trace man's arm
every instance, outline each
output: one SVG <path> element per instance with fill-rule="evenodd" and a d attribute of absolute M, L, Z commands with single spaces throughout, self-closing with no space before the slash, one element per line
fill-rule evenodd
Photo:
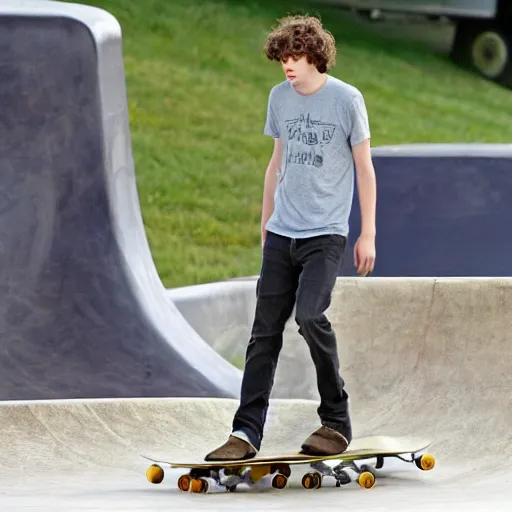
<path fill-rule="evenodd" d="M 352 148 L 353 155 L 356 168 L 356 173 L 358 190 L 358 194 L 361 212 L 361 236 L 367 235 L 374 237 L 376 234 L 376 225 L 375 221 L 376 211 L 376 181 L 375 172 L 371 156 L 370 140 L 366 139 Z"/>
<path fill-rule="evenodd" d="M 261 242 L 263 247 L 266 237 L 266 231 L 265 226 L 273 212 L 274 208 L 274 196 L 277 184 L 277 176 L 279 167 L 280 167 L 282 155 L 282 144 L 280 138 L 274 138 L 274 149 L 265 174 L 262 206 L 261 227 Z"/>
<path fill-rule="evenodd" d="M 361 233 L 354 249 L 354 261 L 359 275 L 367 275 L 373 271 L 376 256 L 375 251 L 376 223 L 376 181 L 375 172 L 371 156 L 370 140 L 367 139 L 353 146 L 352 150 L 356 169 L 356 174 L 361 215 Z"/>

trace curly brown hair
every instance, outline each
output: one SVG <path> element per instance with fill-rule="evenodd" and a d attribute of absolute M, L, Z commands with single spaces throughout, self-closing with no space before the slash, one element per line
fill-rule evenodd
<path fill-rule="evenodd" d="M 264 49 L 267 58 L 272 61 L 279 61 L 286 60 L 290 57 L 299 58 L 305 56 L 310 64 L 314 64 L 320 73 L 324 73 L 330 70 L 335 65 L 336 55 L 335 39 L 331 33 L 323 27 L 322 22 L 317 17 L 311 16 L 296 15 L 294 16 L 287 16 L 278 20 L 279 24 L 269 33 L 265 42 Z"/>

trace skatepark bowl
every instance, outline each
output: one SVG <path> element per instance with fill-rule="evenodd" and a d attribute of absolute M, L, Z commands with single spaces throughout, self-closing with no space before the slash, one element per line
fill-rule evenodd
<path fill-rule="evenodd" d="M 169 470 L 159 486 L 149 482 L 145 473 L 150 463 L 140 455 L 167 460 L 201 460 L 205 453 L 226 439 L 239 394 L 243 358 L 253 318 L 256 278 L 165 290 L 157 274 L 146 238 L 138 199 L 129 130 L 120 25 L 108 12 L 91 7 L 65 3 L 21 1 L 0 4 L 2 67 L 0 141 L 0 268 L 2 272 L 0 386 L 0 510 L 332 510 L 341 508 L 374 511 L 422 510 L 509 511 L 512 500 L 512 392 L 512 279 L 506 276 L 394 275 L 361 278 L 343 275 L 338 278 L 328 314 L 337 335 L 342 375 L 350 395 L 355 447 L 363 436 L 412 436 L 432 440 L 428 450 L 437 460 L 431 472 L 395 459 L 376 471 L 376 485 L 369 490 L 353 483 L 336 488 L 326 482 L 320 489 L 302 489 L 300 480 L 307 468 L 293 467 L 287 487 L 208 494 L 185 493 L 176 487 L 183 470 Z M 307 435 L 318 427 L 316 378 L 307 348 L 291 318 L 287 325 L 260 455 L 296 452 Z M 503 177 L 511 148 L 506 146 L 444 147 L 398 148 L 394 166 L 406 173 L 404 165 L 425 168 L 424 157 L 448 150 L 453 165 L 478 178 L 487 201 L 494 196 L 496 208 L 487 217 L 477 203 L 475 189 L 471 197 L 474 208 L 467 222 L 479 219 L 491 224 L 494 215 L 501 216 L 501 228 L 511 219 L 510 192 Z M 377 169 L 392 168 L 395 150 L 382 149 Z M 499 255 L 510 260 L 509 245 Z M 424 222 L 425 237 L 435 237 Z M 489 187 L 482 186 L 485 173 L 489 175 Z"/>

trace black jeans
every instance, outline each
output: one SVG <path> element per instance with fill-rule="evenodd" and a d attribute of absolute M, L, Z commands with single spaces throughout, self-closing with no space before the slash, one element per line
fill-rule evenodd
<path fill-rule="evenodd" d="M 302 239 L 292 239 L 268 232 L 263 252 L 263 261 L 257 285 L 257 301 L 254 321 L 247 349 L 242 383 L 240 404 L 233 421 L 233 430 L 243 430 L 256 448 L 260 449 L 269 401 L 279 355 L 282 347 L 284 326 L 296 305 L 295 321 L 299 327 L 299 332 L 308 344 L 317 375 L 317 384 L 321 400 L 318 410 L 321 423 L 337 430 L 351 440 L 351 430 L 347 400 L 348 396 L 344 388 L 344 382 L 339 373 L 339 363 L 336 338 L 329 321 L 324 313 L 330 304 L 332 292 L 346 247 L 346 238 L 340 235 L 328 235 Z"/>

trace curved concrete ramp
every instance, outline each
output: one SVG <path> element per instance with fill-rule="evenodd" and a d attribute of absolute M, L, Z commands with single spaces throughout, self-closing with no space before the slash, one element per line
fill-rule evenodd
<path fill-rule="evenodd" d="M 190 325 L 201 337 L 208 344 L 225 359 L 239 368 L 243 368 L 247 344 L 249 340 L 255 311 L 257 278 L 253 277 L 214 283 L 210 283 L 167 290 L 166 296 L 180 312 Z M 318 399 L 315 368 L 311 361 L 308 346 L 298 331 L 292 315 L 291 319 L 286 323 L 283 343 L 271 398 Z"/>
<path fill-rule="evenodd" d="M 389 401 L 389 391 L 384 388 L 380 410 L 374 414 L 381 426 L 371 429 L 361 422 L 373 414 L 370 409 L 355 408 L 357 430 L 396 435 L 413 432 L 418 437 L 434 432 L 434 441 L 429 450 L 436 455 L 437 461 L 434 471 L 423 473 L 410 464 L 392 462 L 377 474 L 377 485 L 371 490 L 363 490 L 355 484 L 340 488 L 326 487 L 316 491 L 307 491 L 299 487 L 304 467 L 293 467 L 288 490 L 248 493 L 241 487 L 238 492 L 204 496 L 182 493 L 175 488 L 181 470 L 168 471 L 162 485 L 154 486 L 146 482 L 145 471 L 150 463 L 140 457 L 140 453 L 151 454 L 158 458 L 177 460 L 199 457 L 212 447 L 225 439 L 237 401 L 228 399 L 187 398 L 16 402 L 0 404 L 0 448 L 2 452 L 0 506 L 7 510 L 19 510 L 41 504 L 54 511 L 63 511 L 71 508 L 111 510 L 216 510 L 242 507 L 246 510 L 274 510 L 279 499 L 279 510 L 321 510 L 341 506 L 372 511 L 407 511 L 420 505 L 430 510 L 506 510 L 511 498 L 510 491 L 504 484 L 512 475 L 510 459 L 510 434 L 493 445 L 490 438 L 481 443 L 473 442 L 475 432 L 467 421 L 471 414 L 458 409 L 433 411 L 432 407 L 425 406 L 433 414 L 418 432 L 410 422 L 413 413 L 405 408 L 387 417 L 382 413 Z M 262 455 L 282 451 L 291 452 L 317 424 L 315 402 L 296 400 L 278 400 L 271 403 Z M 505 409 L 498 425 L 494 411 L 488 410 L 485 419 L 494 420 L 492 432 L 502 433 L 510 417 Z M 412 381 L 404 377 L 404 386 Z M 498 469 L 499 479 L 492 472 Z"/>
<path fill-rule="evenodd" d="M 246 278 L 194 285 L 170 289 L 166 290 L 166 296 L 203 340 L 222 356 L 233 364 L 242 367 L 244 363 L 246 347 L 250 336 L 255 312 L 256 300 L 256 289 L 257 277 L 251 278 Z"/>
<path fill-rule="evenodd" d="M 328 315 L 338 336 L 341 369 L 351 399 L 356 435 L 369 435 L 376 431 L 398 430 L 400 434 L 421 433 L 434 438 L 440 450 L 454 461 L 456 457 L 479 458 L 489 450 L 506 466 L 512 450 L 512 432 L 509 427 L 512 421 L 512 380 L 509 370 L 512 366 L 512 278 L 338 278 Z M 304 341 L 297 333 L 293 321 L 289 321 L 273 392 L 274 396 L 297 391 L 286 387 L 288 382 L 300 381 L 298 388 L 302 396 L 317 400 L 316 375 Z M 212 285 L 198 290 L 169 292 L 192 326 L 199 320 L 191 313 L 197 308 L 203 318 L 216 317 L 219 298 L 227 305 L 229 299 L 228 284 L 216 287 Z M 230 350 L 237 354 L 244 350 L 247 339 L 243 336 L 237 339 L 222 330 L 224 323 L 216 326 L 212 321 L 208 341 L 214 345 L 223 343 L 225 357 L 230 359 Z M 255 281 L 229 283 L 238 290 L 235 294 L 250 302 L 254 290 Z M 492 459 L 485 458 L 478 464 L 485 464 Z M 249 316 L 247 331 L 253 319 Z M 484 429 L 483 439 L 477 434 Z M 210 303 L 207 297 L 216 297 Z"/>
<path fill-rule="evenodd" d="M 512 281 L 505 278 L 375 278 L 369 279 L 345 277 L 338 279 L 328 314 L 338 335 L 342 371 L 354 404 L 361 400 L 365 411 L 371 399 L 370 415 L 362 422 L 372 425 L 377 413 L 394 414 L 387 407 L 381 408 L 379 391 L 385 385 L 391 399 L 401 403 L 403 393 L 409 394 L 409 390 L 401 385 L 406 378 L 415 378 L 414 389 L 430 398 L 432 384 L 436 393 L 444 393 L 444 371 L 454 372 L 454 365 L 462 373 L 461 380 L 453 389 L 449 386 L 446 400 L 466 398 L 471 408 L 487 406 L 487 402 L 474 402 L 471 394 L 457 394 L 467 386 L 481 388 L 484 384 L 470 379 L 489 379 L 488 370 L 482 371 L 476 362 L 481 359 L 492 369 L 497 359 L 506 355 L 512 364 L 512 350 L 508 352 L 508 329 L 512 327 Z M 254 315 L 256 279 L 248 278 L 228 282 L 214 283 L 168 290 L 167 295 L 194 329 L 225 358 L 241 367 Z M 292 315 L 286 326 L 283 345 L 272 391 L 273 398 L 302 398 L 318 400 L 315 369 L 305 342 L 298 332 Z M 386 379 L 374 378 L 375 366 Z M 422 427 L 421 399 L 417 427 Z M 467 354 L 477 355 L 477 361 L 466 361 Z M 402 369 L 418 372 L 411 376 L 402 374 Z M 445 368 L 444 349 L 451 359 Z M 506 381 L 498 387 L 504 391 L 511 381 Z M 474 369 L 468 371 L 467 364 L 474 364 Z M 504 396 L 499 395 L 494 399 L 502 400 Z M 492 340 L 493 348 L 487 351 Z"/>
<path fill-rule="evenodd" d="M 197 335 L 165 296 L 165 291 L 154 267 L 141 219 L 131 151 L 119 23 L 109 14 L 98 9 L 66 3 L 6 1 L 0 5 L 0 38 L 2 79 L 0 83 L 0 271 L 1 275 L 0 312 L 0 400 L 93 397 L 183 396 L 238 396 L 241 372 L 224 360 Z"/>
<path fill-rule="evenodd" d="M 398 279 L 375 278 L 339 280 L 335 291 L 330 316 L 338 337 L 340 359 L 356 418 L 361 424 L 360 434 L 396 425 L 404 432 L 422 432 L 436 439 L 438 449 L 454 460 L 458 456 L 479 460 L 478 464 L 503 463 L 508 467 L 512 446 L 512 402 L 511 398 L 512 380 L 509 370 L 512 366 L 512 279 L 456 278 L 434 279 L 430 278 Z M 484 456 L 490 450 L 492 458 Z"/>
<path fill-rule="evenodd" d="M 377 178 L 378 195 L 377 206 L 377 258 L 373 276 L 380 277 L 411 276 L 447 277 L 456 276 L 512 276 L 512 238 L 503 235 L 501 227 L 512 223 L 512 144 L 412 144 L 374 148 L 372 152 Z M 350 219 L 349 250 L 339 274 L 354 276 L 353 246 L 360 231 L 360 215 L 357 190 L 355 191 L 353 207 Z"/>
<path fill-rule="evenodd" d="M 437 463 L 433 472 L 423 473 L 408 465 L 393 464 L 379 474 L 376 487 L 369 492 L 354 486 L 310 492 L 297 488 L 301 470 L 293 472 L 290 490 L 254 494 L 239 493 L 203 498 L 178 492 L 175 485 L 179 472 L 171 472 L 159 488 L 146 483 L 144 473 L 148 463 L 139 457 L 140 452 L 160 458 L 196 458 L 225 439 L 238 401 L 229 399 L 187 398 L 28 402 L 0 404 L 0 447 L 3 457 L 0 478 L 4 492 L 0 497 L 0 505 L 30 503 L 30 497 L 53 489 L 52 510 L 66 510 L 70 500 L 80 499 L 81 507 L 134 509 L 150 506 L 152 510 L 185 509 L 216 509 L 242 506 L 249 510 L 274 509 L 278 498 L 280 510 L 345 507 L 373 510 L 410 510 L 419 503 L 426 508 L 446 512 L 456 509 L 506 511 L 512 497 L 508 482 L 512 476 L 512 410 L 510 369 L 512 365 L 512 280 L 468 278 L 367 279 L 347 278 L 338 280 L 329 314 L 338 336 L 342 370 L 351 399 L 354 434 L 358 437 L 381 434 L 430 438 Z M 295 450 L 306 434 L 318 425 L 315 400 L 273 400 L 261 453 Z M 296 371 L 302 374 L 306 359 L 296 359 Z M 307 381 L 314 390 L 314 380 Z"/>

